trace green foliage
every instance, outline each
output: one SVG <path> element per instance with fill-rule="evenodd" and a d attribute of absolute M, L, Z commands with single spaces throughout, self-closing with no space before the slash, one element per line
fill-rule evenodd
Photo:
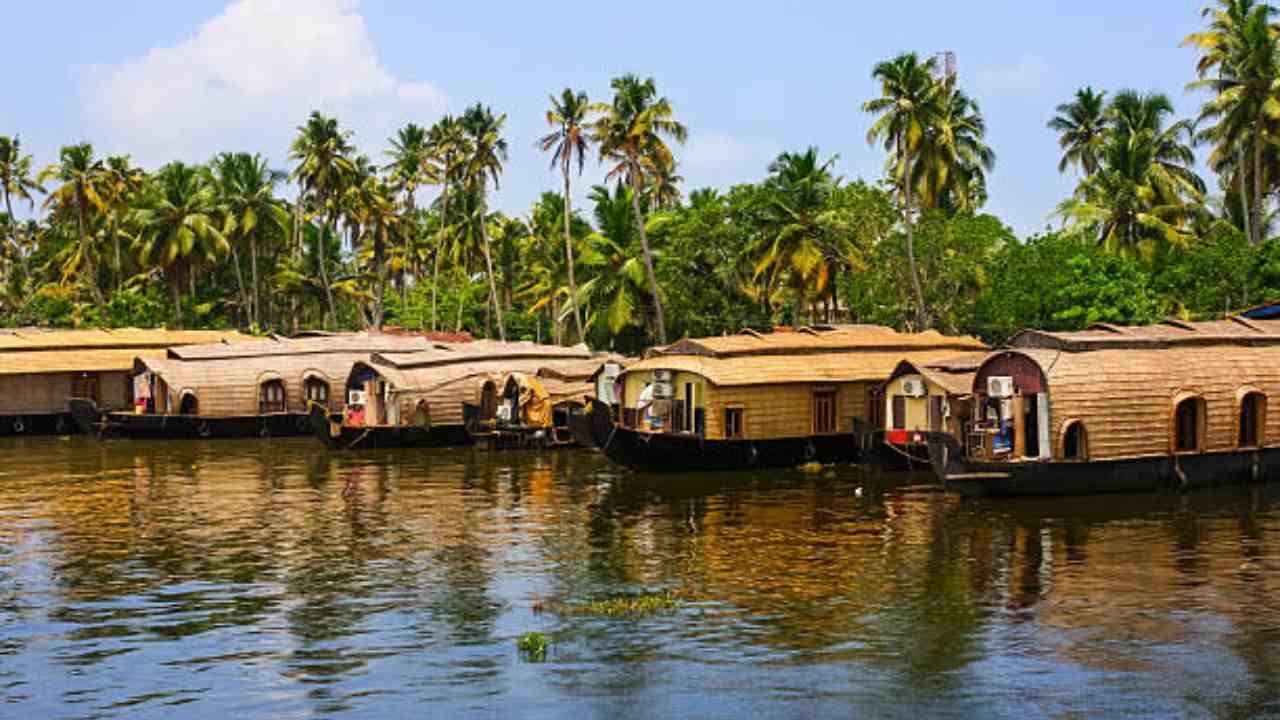
<path fill-rule="evenodd" d="M 529 662 L 539 663 L 546 661 L 549 644 L 547 636 L 540 632 L 526 632 L 517 638 L 517 649 L 521 657 Z"/>
<path fill-rule="evenodd" d="M 570 607 L 571 611 L 575 613 L 608 617 L 634 617 L 673 612 L 682 607 L 684 602 L 678 593 L 670 590 L 641 592 L 632 594 L 620 593 L 592 599 Z"/>

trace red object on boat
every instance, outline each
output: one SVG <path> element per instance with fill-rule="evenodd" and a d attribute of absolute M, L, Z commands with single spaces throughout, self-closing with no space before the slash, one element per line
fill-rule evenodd
<path fill-rule="evenodd" d="M 886 437 L 889 442 L 894 444 L 905 445 L 907 441 L 907 431 L 902 429 L 895 429 L 887 432 Z"/>

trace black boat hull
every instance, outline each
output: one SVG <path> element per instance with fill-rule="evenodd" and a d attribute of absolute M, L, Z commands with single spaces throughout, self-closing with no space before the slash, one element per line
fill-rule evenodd
<path fill-rule="evenodd" d="M 258 416 L 212 417 L 138 414 L 119 412 L 101 412 L 92 401 L 78 399 L 70 401 L 71 413 L 79 430 L 103 437 L 118 437 L 140 439 L 214 439 L 286 437 L 304 436 L 311 432 L 307 415 L 298 413 L 282 413 Z"/>
<path fill-rule="evenodd" d="M 455 425 L 426 428 L 420 427 L 354 427 L 342 426 L 321 407 L 314 405 L 308 419 L 310 433 L 331 450 L 348 450 L 392 448 L 465 446 L 472 445 L 474 441 L 464 427 Z"/>
<path fill-rule="evenodd" d="M 1280 448 L 1273 448 L 1195 453 L 1114 460 L 1082 461 L 1031 461 L 1020 463 L 988 463 L 954 459 L 960 451 L 958 442 L 949 438 L 931 438 L 930 451 L 935 471 L 948 490 L 972 497 L 1071 496 L 1117 493 L 1132 493 L 1189 490 L 1249 484 L 1280 478 Z"/>
<path fill-rule="evenodd" d="M 68 412 L 62 413 L 47 413 L 0 415 L 0 437 L 13 437 L 31 435 L 66 435 L 80 432 L 72 415 Z"/>
<path fill-rule="evenodd" d="M 604 403 L 593 399 L 584 407 L 575 407 L 570 409 L 568 420 L 568 427 L 574 438 L 580 446 L 595 449 L 600 449 L 608 442 L 614 423 L 611 407 Z"/>
<path fill-rule="evenodd" d="M 806 463 L 856 462 L 862 459 L 856 436 L 850 433 L 818 436 L 760 440 L 743 439 L 727 440 L 711 440 L 692 435 L 646 433 L 615 425 L 601 450 L 611 461 L 626 467 L 646 472 L 690 472 L 735 470 L 766 467 L 792 467 Z"/>

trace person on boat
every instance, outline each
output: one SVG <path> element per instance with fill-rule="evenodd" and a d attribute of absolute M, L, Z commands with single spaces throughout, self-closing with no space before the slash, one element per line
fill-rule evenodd
<path fill-rule="evenodd" d="M 351 404 L 347 406 L 345 413 L 344 424 L 348 426 L 355 427 L 363 426 L 365 417 L 363 405 L 357 404 Z"/>
<path fill-rule="evenodd" d="M 639 394 L 637 405 L 637 410 L 641 413 L 644 427 L 649 430 L 660 430 L 663 426 L 663 416 L 657 412 L 657 404 L 654 399 L 654 384 L 651 382 L 646 384 Z"/>

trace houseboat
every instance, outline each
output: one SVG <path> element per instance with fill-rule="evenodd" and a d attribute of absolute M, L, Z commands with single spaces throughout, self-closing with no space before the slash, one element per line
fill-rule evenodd
<path fill-rule="evenodd" d="M 333 415 L 343 410 L 345 397 L 341 390 L 353 366 L 372 352 L 425 350 L 441 344 L 423 335 L 314 332 L 292 337 L 272 336 L 262 339 L 188 346 L 168 349 L 165 358 L 137 357 L 133 365 L 130 389 L 131 410 L 107 410 L 88 399 L 73 399 L 70 409 L 79 426 L 100 436 L 143 438 L 215 438 L 296 436 L 310 434 L 309 408 L 315 403 Z"/>
<path fill-rule="evenodd" d="M 980 341 L 966 337 L 947 337 L 933 331 L 908 335 L 884 327 L 859 325 L 815 327 L 767 332 L 747 330 L 736 335 L 682 340 L 651 352 L 651 356 L 626 368 L 619 377 L 621 410 L 602 445 L 603 453 L 619 465 L 647 471 L 702 471 L 861 460 L 883 420 L 882 386 L 902 358 L 922 363 L 986 349 Z M 610 409 L 603 402 L 592 405 L 593 423 L 602 424 Z"/>
<path fill-rule="evenodd" d="M 422 352 L 376 353 L 354 364 L 344 384 L 349 409 L 337 420 L 316 409 L 311 414 L 311 431 L 331 449 L 420 446 L 464 445 L 474 442 L 473 432 L 480 431 L 480 423 L 496 415 L 500 399 L 513 372 L 535 376 L 541 369 L 589 360 L 593 354 L 584 346 L 562 347 L 523 342 L 478 341 L 464 345 L 440 346 Z"/>
<path fill-rule="evenodd" d="M 163 357 L 168 348 L 193 343 L 205 343 L 240 338 L 239 333 L 222 331 L 177 331 L 137 329 L 51 330 L 32 328 L 0 331 L 0 435 L 63 434 L 76 431 L 76 426 L 68 410 L 68 400 L 73 397 L 85 398 L 101 406 L 115 410 L 129 407 L 132 403 L 131 373 L 135 357 Z"/>
<path fill-rule="evenodd" d="M 973 380 L 987 353 L 968 353 L 926 363 L 903 360 L 895 368 L 880 394 L 883 405 L 883 425 L 871 456 L 871 462 L 890 469 L 925 469 L 929 467 L 928 438 L 929 433 L 944 433 L 961 438 L 969 427 L 971 417 Z"/>
<path fill-rule="evenodd" d="M 1206 487 L 1262 480 L 1280 473 L 1280 410 L 1268 402 L 1280 393 L 1280 323 L 1238 316 L 1212 322 L 1167 321 L 1156 325 L 1133 327 L 1099 324 L 1079 332 L 1024 331 L 1011 340 L 1007 349 L 988 356 L 973 377 L 973 421 L 964 436 L 929 435 L 930 457 L 935 471 L 947 487 L 966 495 L 1068 495 Z"/>

